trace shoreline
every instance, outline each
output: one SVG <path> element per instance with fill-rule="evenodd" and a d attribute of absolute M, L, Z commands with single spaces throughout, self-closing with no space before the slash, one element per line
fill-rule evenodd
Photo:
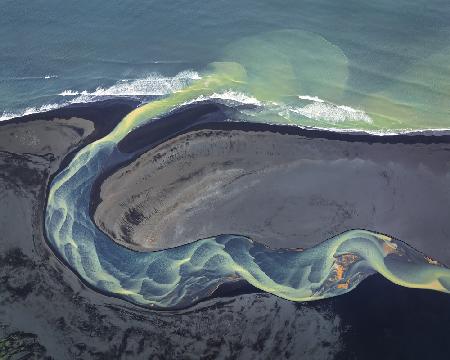
<path fill-rule="evenodd" d="M 285 133 L 290 133 L 297 132 L 304 133 L 308 132 L 311 136 L 330 133 L 334 134 L 338 137 L 347 135 L 354 136 L 359 136 L 369 141 L 373 138 L 384 137 L 390 138 L 407 136 L 415 138 L 415 141 L 420 141 L 425 137 L 431 137 L 450 136 L 450 128 L 416 129 L 411 129 L 383 130 L 369 130 L 331 127 L 320 127 L 304 126 L 293 124 L 264 123 L 247 121 L 234 121 L 240 124 L 251 124 L 257 128 L 266 127 L 268 132 L 272 129 L 277 132 Z M 16 116 L 0 121 L 0 127 L 14 123 L 16 124 L 36 120 L 50 120 L 54 118 L 68 118 L 73 116 L 86 117 L 101 125 L 102 121 L 99 117 L 97 110 L 103 108 L 107 108 L 111 106 L 122 106 L 127 105 L 135 108 L 150 101 L 154 100 L 158 97 L 152 96 L 137 96 L 131 97 L 121 96 L 87 102 L 65 104 L 60 107 L 40 112 L 33 113 L 21 116 Z M 224 103 L 218 99 L 211 98 L 208 99 L 181 105 L 161 118 L 170 117 L 180 111 L 206 104 L 213 104 L 232 109 L 233 105 Z M 237 103 L 239 108 L 249 106 L 249 104 L 244 104 Z M 115 120 L 114 127 L 119 122 Z"/>

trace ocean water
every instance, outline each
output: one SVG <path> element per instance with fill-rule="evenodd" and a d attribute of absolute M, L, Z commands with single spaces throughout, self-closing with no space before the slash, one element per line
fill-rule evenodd
<path fill-rule="evenodd" d="M 18 115 L 46 110 L 70 103 L 92 101 L 104 97 L 153 95 L 162 96 L 175 92 L 202 76 L 212 61 L 237 61 L 247 71 L 251 86 L 225 89 L 235 97 L 264 101 L 264 110 L 260 115 L 278 122 L 329 128 L 389 131 L 450 128 L 450 60 L 450 2 L 441 0 L 357 1 L 336 2 L 331 0 L 259 1 L 132 1 L 79 1 L 71 3 L 62 3 L 55 0 L 27 2 L 4 0 L 0 12 L 0 119 L 5 120 Z M 267 93 L 268 88 L 278 96 Z"/>

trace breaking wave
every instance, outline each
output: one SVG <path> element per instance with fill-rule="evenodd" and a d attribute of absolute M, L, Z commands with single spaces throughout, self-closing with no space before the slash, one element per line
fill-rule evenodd
<path fill-rule="evenodd" d="M 335 124 L 342 122 L 351 121 L 372 123 L 371 117 L 363 111 L 344 105 L 336 105 L 329 103 L 327 103 L 323 100 L 316 98 L 310 97 L 310 99 L 314 99 L 314 102 L 302 107 L 292 107 L 287 109 L 287 114 L 289 117 L 289 112 L 295 113 L 306 117 L 310 119 L 329 122 Z"/>
<path fill-rule="evenodd" d="M 205 101 L 212 100 L 230 105 L 240 104 L 245 105 L 250 105 L 261 106 L 262 102 L 252 96 L 243 93 L 230 90 L 226 90 L 228 91 L 218 92 L 208 96 L 201 95 L 194 99 L 183 103 L 181 106 L 187 105 L 192 103 Z"/>
<path fill-rule="evenodd" d="M 37 107 L 31 107 L 27 108 L 22 111 L 18 112 L 3 112 L 0 116 L 0 121 L 3 121 L 18 117 L 20 117 L 37 113 L 41 113 L 60 108 L 69 105 L 70 103 L 59 104 L 57 103 L 53 103 L 51 104 L 47 104 Z"/>
<path fill-rule="evenodd" d="M 200 79 L 200 75 L 194 71 L 183 71 L 172 77 L 165 77 L 158 74 L 153 74 L 141 79 L 125 79 L 120 81 L 109 87 L 98 87 L 92 92 L 85 90 L 81 91 L 73 90 L 65 90 L 58 94 L 61 96 L 83 96 L 87 97 L 124 96 L 158 96 L 167 95 L 180 90 L 188 85 L 194 80 Z"/>
<path fill-rule="evenodd" d="M 153 74 L 141 79 L 127 79 L 121 80 L 109 87 L 97 87 L 94 91 L 69 89 L 61 91 L 58 95 L 65 100 L 44 105 L 31 107 L 18 111 L 4 111 L 0 116 L 0 121 L 8 120 L 14 118 L 37 113 L 41 113 L 78 103 L 88 103 L 115 97 L 137 97 L 160 96 L 168 95 L 182 89 L 187 86 L 193 81 L 200 79 L 200 75 L 196 72 L 191 70 L 185 70 L 172 77 L 168 77 L 157 74 Z M 32 77 L 38 79 L 46 79 L 57 78 L 57 75 L 47 75 L 43 77 Z M 25 77 L 19 79 L 31 79 Z"/>

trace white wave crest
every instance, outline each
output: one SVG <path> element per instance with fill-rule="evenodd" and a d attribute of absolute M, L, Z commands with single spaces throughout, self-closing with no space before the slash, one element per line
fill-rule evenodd
<path fill-rule="evenodd" d="M 70 99 L 57 103 L 53 103 L 35 107 L 30 107 L 16 112 L 8 111 L 4 111 L 0 116 L 0 121 L 2 121 L 35 113 L 39 113 L 78 103 L 85 103 L 94 102 L 105 98 L 118 97 L 147 96 L 160 96 L 167 95 L 180 90 L 187 86 L 193 81 L 201 78 L 199 74 L 194 71 L 188 70 L 179 73 L 172 77 L 165 77 L 157 74 L 153 74 L 141 79 L 125 80 L 118 81 L 110 87 L 99 87 L 95 90 L 91 92 L 85 90 L 81 91 L 68 89 L 61 92 L 57 95 Z M 55 75 L 47 75 L 41 78 L 49 79 L 58 77 Z"/>
<path fill-rule="evenodd" d="M 222 92 L 218 93 L 214 93 L 208 96 L 202 95 L 192 100 L 186 102 L 181 105 L 186 105 L 198 102 L 210 100 L 218 100 L 223 102 L 227 104 L 237 104 L 235 103 L 246 105 L 252 105 L 261 106 L 261 102 L 254 97 L 247 95 L 243 93 L 229 90 Z"/>
<path fill-rule="evenodd" d="M 302 100 L 312 101 L 315 102 L 323 103 L 326 101 L 320 98 L 316 96 L 304 95 L 298 95 L 298 98 Z"/>
<path fill-rule="evenodd" d="M 63 96 L 75 96 L 79 95 L 79 92 L 78 91 L 68 90 L 64 90 L 64 91 L 58 94 L 58 95 Z"/>
<path fill-rule="evenodd" d="M 155 73 L 142 79 L 126 80 L 122 80 L 111 86 L 106 88 L 102 87 L 97 87 L 93 92 L 85 91 L 65 90 L 58 95 L 63 96 L 74 96 L 81 95 L 85 97 L 125 96 L 160 96 L 170 94 L 180 90 L 187 86 L 193 81 L 201 78 L 197 72 L 193 71 L 183 71 L 172 77 L 164 77 Z"/>
<path fill-rule="evenodd" d="M 19 117 L 36 113 L 39 113 L 48 111 L 59 108 L 63 106 L 65 106 L 61 104 L 54 103 L 52 104 L 46 104 L 39 107 L 30 107 L 16 113 L 10 112 L 3 112 L 0 116 L 0 121 L 8 120 L 17 117 Z"/>
<path fill-rule="evenodd" d="M 301 115 L 314 120 L 330 122 L 334 124 L 347 121 L 354 121 L 372 123 L 372 120 L 368 114 L 361 110 L 352 108 L 344 105 L 337 105 L 329 103 L 325 103 L 322 99 L 322 101 L 316 101 L 303 107 L 288 108 L 288 111 Z"/>

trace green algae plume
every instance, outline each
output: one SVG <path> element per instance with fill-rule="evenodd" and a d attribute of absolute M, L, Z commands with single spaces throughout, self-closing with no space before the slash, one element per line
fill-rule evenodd
<path fill-rule="evenodd" d="M 448 60 L 450 51 L 447 47 L 404 66 L 396 76 L 386 81 L 381 89 L 375 92 L 360 91 L 349 85 L 350 64 L 344 52 L 338 47 L 317 34 L 296 30 L 281 30 L 256 35 L 241 39 L 224 48 L 224 60 L 240 63 L 247 72 L 247 79 L 244 85 L 238 89 L 264 103 L 263 116 L 255 116 L 255 121 L 271 121 L 277 123 L 289 123 L 294 125 L 347 130 L 364 130 L 374 132 L 398 132 L 433 129 L 450 129 L 450 89 L 448 80 L 450 76 L 450 66 Z"/>

